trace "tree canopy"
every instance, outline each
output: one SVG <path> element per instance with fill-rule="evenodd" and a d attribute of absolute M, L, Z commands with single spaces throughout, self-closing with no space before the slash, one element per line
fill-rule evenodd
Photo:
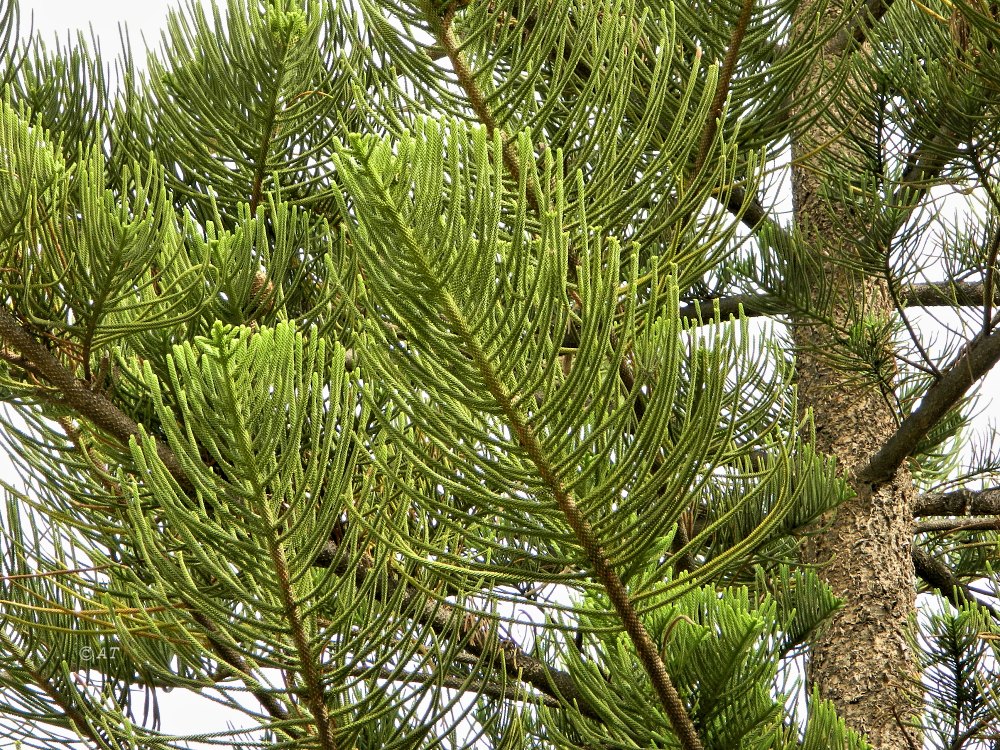
<path fill-rule="evenodd" d="M 977 384 L 1000 358 L 997 280 L 1000 245 L 1000 9 L 986 0 L 681 0 L 231 0 L 225 8 L 193 2 L 178 9 L 143 65 L 127 55 L 111 65 L 85 37 L 54 45 L 21 30 L 16 2 L 0 3 L 0 390 L 4 441 L 25 481 L 7 487 L 0 543 L 0 731 L 26 747 L 137 748 L 206 746 L 376 750 L 380 748 L 985 748 L 998 741 L 996 574 L 1000 453 L 970 426 Z M 186 690 L 243 712 L 245 722 L 208 737 L 159 723 L 158 694 Z M 971 208 L 955 220 L 937 209 L 941 194 L 965 195 Z"/>

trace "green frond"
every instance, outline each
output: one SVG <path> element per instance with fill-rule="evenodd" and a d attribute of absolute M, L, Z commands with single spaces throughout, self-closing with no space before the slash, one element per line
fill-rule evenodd
<path fill-rule="evenodd" d="M 3 655 L 0 677 L 2 689 L 0 726 L 7 732 L 20 725 L 38 727 L 33 739 L 40 742 L 58 742 L 73 735 L 89 739 L 92 747 L 118 747 L 114 738 L 123 735 L 139 707 L 134 704 L 136 684 L 153 687 L 151 666 L 122 644 L 101 597 L 107 578 L 107 567 L 95 563 L 67 525 L 47 523 L 41 527 L 39 514 L 24 513 L 23 498 L 8 488 L 3 523 L 2 631 Z M 146 691 L 144 711 L 155 708 L 155 695 Z"/>
<path fill-rule="evenodd" d="M 0 12 L 0 52 L 3 56 L 4 63 L 2 76 L 0 82 L 5 90 L 10 82 L 14 79 L 25 59 L 24 52 L 20 47 L 21 25 L 22 20 L 19 6 L 17 2 L 10 2 L 5 4 Z"/>
<path fill-rule="evenodd" d="M 707 123 L 718 71 L 681 49 L 671 8 L 648 8 L 634 2 L 610 1 L 586 4 L 584 11 L 559 3 L 554 17 L 551 4 L 539 1 L 475 4 L 451 19 L 429 3 L 371 2 L 362 3 L 373 49 L 386 55 L 380 64 L 419 72 L 428 57 L 444 56 L 432 76 L 421 75 L 413 81 L 422 100 L 435 102 L 435 109 L 418 111 L 420 115 L 449 115 L 483 124 L 510 144 L 504 161 L 515 177 L 526 171 L 532 174 L 561 151 L 566 175 L 579 171 L 583 179 L 566 179 L 563 189 L 571 222 L 579 206 L 585 207 L 590 223 L 614 234 L 631 253 L 640 252 L 644 266 L 652 254 L 679 266 L 681 286 L 687 286 L 718 262 L 735 226 L 717 213 L 699 213 L 711 198 L 724 203 L 735 184 L 752 189 L 758 167 L 749 150 L 737 158 L 731 146 L 738 137 L 736 127 L 711 143 L 712 160 L 697 174 L 691 174 L 704 130 L 689 123 Z M 537 140 L 530 152 L 513 153 L 513 142 L 527 130 Z M 545 201 L 547 185 L 529 177 L 528 201 Z M 413 46 L 413 34 L 427 43 Z"/>
<path fill-rule="evenodd" d="M 306 204 L 322 213 L 329 200 L 330 135 L 358 125 L 353 88 L 359 67 L 346 49 L 351 21 L 342 9 L 325 13 L 318 3 L 275 3 L 258 13 L 256 3 L 233 4 L 224 15 L 218 6 L 192 3 L 183 11 L 171 14 L 160 55 L 150 55 L 148 73 L 132 84 L 142 90 L 121 96 L 119 120 L 129 128 L 115 131 L 119 149 L 133 158 L 153 151 L 167 171 L 167 187 L 203 220 L 212 220 L 217 207 L 227 222 L 235 218 L 240 203 L 248 203 L 252 214 L 277 192 L 297 203 Z"/>
<path fill-rule="evenodd" d="M 55 134 L 55 140 L 65 158 L 71 163 L 82 154 L 86 155 L 94 144 L 100 144 L 107 135 L 112 85 L 108 78 L 108 71 L 98 48 L 93 52 L 84 35 L 80 33 L 75 40 L 68 38 L 64 44 L 50 50 L 38 36 L 32 38 L 23 52 L 20 63 L 8 69 L 4 78 L 4 90 L 8 92 L 16 110 L 31 124 Z"/>
<path fill-rule="evenodd" d="M 626 570 L 659 557 L 660 541 L 698 496 L 724 481 L 715 471 L 759 447 L 747 438 L 755 429 L 781 443 L 795 430 L 789 409 L 774 410 L 774 401 L 783 398 L 781 384 L 728 415 L 729 404 L 766 385 L 756 377 L 762 366 L 737 364 L 750 350 L 726 331 L 705 343 L 683 333 L 676 317 L 676 290 L 667 279 L 650 284 L 653 291 L 666 288 L 663 302 L 650 301 L 647 312 L 661 308 L 667 313 L 637 337 L 634 298 L 617 286 L 620 245 L 579 228 L 587 225 L 585 216 L 570 225 L 558 201 L 546 215 L 540 240 L 525 244 L 520 232 L 498 234 L 492 223 L 505 205 L 505 191 L 491 165 L 501 163 L 501 144 L 473 132 L 480 146 L 466 155 L 447 157 L 452 147 L 438 127 L 426 122 L 416 139 L 401 141 L 395 154 L 383 141 L 358 141 L 338 159 L 338 175 L 353 203 L 340 209 L 357 217 L 354 234 L 369 271 L 366 285 L 379 304 L 361 353 L 363 380 L 376 379 L 397 407 L 381 421 L 400 449 L 446 492 L 432 499 L 439 523 L 467 523 L 465 512 L 454 517 L 454 503 L 494 519 L 492 527 L 523 543 L 525 532 L 552 555 L 551 568 L 576 567 L 583 561 L 554 497 L 563 492 L 573 496 L 594 527 L 608 555 Z M 766 484 L 741 496 L 746 509 L 756 508 L 739 532 L 750 532 L 736 548 L 704 569 L 707 576 L 763 542 L 792 506 L 786 471 L 782 489 Z M 579 320 L 579 341 L 569 373 L 560 370 L 561 332 L 569 319 Z M 579 311 L 573 310 L 565 291 L 567 247 L 576 247 Z M 635 380 L 631 392 L 620 391 L 618 367 L 631 367 Z M 627 306 L 616 331 L 602 321 L 619 303 Z M 710 523 L 693 545 L 714 534 L 732 514 Z M 476 551 L 496 541 L 473 539 L 463 527 L 465 544 Z M 451 219 L 456 205 L 471 206 L 460 224 Z M 645 399 L 643 420 L 634 425 L 635 400 Z M 786 423 L 776 432 L 766 423 L 780 417 Z M 402 163 L 410 165 L 409 179 L 401 179 Z M 555 200 L 562 196 L 556 167 Z"/>
<path fill-rule="evenodd" d="M 929 614 L 925 635 L 920 644 L 922 648 L 921 660 L 926 676 L 924 685 L 928 695 L 928 710 L 925 729 L 929 747 L 948 748 L 988 739 L 1000 713 L 999 697 L 995 690 L 996 676 L 995 650 L 991 646 L 998 636 L 996 623 L 973 604 L 956 611 L 946 610 Z"/>
<path fill-rule="evenodd" d="M 867 750 L 870 746 L 856 733 L 847 728 L 842 719 L 838 717 L 831 702 L 823 699 L 815 691 L 812 696 L 810 708 L 810 720 L 806 728 L 802 742 L 798 746 L 804 750 L 820 750 L 824 748 L 831 748 L 839 750 Z"/>
<path fill-rule="evenodd" d="M 730 589 L 731 596 L 721 599 L 713 588 L 696 589 L 656 608 L 650 620 L 651 632 L 680 690 L 689 697 L 693 715 L 707 748 L 800 747 L 798 735 L 782 724 L 781 700 L 788 698 L 775 690 L 780 663 L 796 645 L 785 640 L 781 631 L 794 619 L 811 630 L 827 616 L 836 602 L 813 573 L 792 576 L 786 567 L 779 579 L 769 582 L 762 572 L 758 579 L 763 586 L 753 595 L 745 588 Z M 590 636 L 572 643 L 568 635 L 563 648 L 590 704 L 603 712 L 601 723 L 549 716 L 568 744 L 572 741 L 621 747 L 669 746 L 670 739 L 660 729 L 667 724 L 659 706 L 647 699 L 648 687 L 634 677 L 640 668 L 622 635 L 594 630 Z M 812 713 L 805 729 L 806 737 L 826 736 L 832 747 L 840 747 L 850 736 L 841 725 L 828 726 L 829 715 Z M 826 606 L 811 610 L 814 595 L 826 598 Z M 591 623 L 584 619 L 580 624 L 585 633 Z M 806 606 L 801 613 L 796 610 L 796 601 Z"/>

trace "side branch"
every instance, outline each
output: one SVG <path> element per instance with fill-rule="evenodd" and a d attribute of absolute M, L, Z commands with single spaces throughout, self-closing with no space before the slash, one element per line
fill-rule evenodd
<path fill-rule="evenodd" d="M 964 352 L 925 393 L 918 408 L 909 415 L 882 447 L 856 475 L 858 481 L 877 486 L 890 480 L 897 470 L 928 432 L 967 392 L 969 388 L 988 372 L 1000 359 L 1000 330 L 988 335 L 977 337 L 966 347 Z"/>
<path fill-rule="evenodd" d="M 278 699 L 270 692 L 262 688 L 252 677 L 252 669 L 237 650 L 231 647 L 220 637 L 218 629 L 212 621 L 202 613 L 192 609 L 192 617 L 197 624 L 204 629 L 208 641 L 217 657 L 221 660 L 240 677 L 248 687 L 250 694 L 257 699 L 272 718 L 281 723 L 287 722 L 289 718 L 288 712 Z M 298 734 L 292 731 L 287 727 L 283 727 L 281 731 L 292 739 L 298 739 Z"/>
<path fill-rule="evenodd" d="M 994 291 L 993 300 L 987 300 L 986 285 L 981 282 L 929 282 L 931 283 L 915 284 L 904 288 L 904 301 L 908 304 L 914 306 L 932 307 L 945 306 L 972 306 L 979 305 L 989 302 L 995 304 L 1000 301 L 1000 292 Z"/>
<path fill-rule="evenodd" d="M 834 49 L 837 54 L 842 54 L 849 49 L 862 46 L 868 38 L 870 31 L 888 11 L 893 0 L 865 0 L 860 7 L 853 11 L 856 19 L 845 28 L 838 36 Z"/>
<path fill-rule="evenodd" d="M 445 53 L 454 70 L 460 86 L 465 93 L 476 116 L 491 136 L 499 130 L 503 145 L 502 156 L 504 164 L 515 183 L 519 183 L 521 178 L 521 166 L 517 155 L 516 144 L 497 124 L 494 114 L 488 105 L 485 92 L 478 86 L 462 52 L 460 43 L 454 33 L 452 24 L 458 4 L 453 2 L 440 20 L 441 25 L 438 42 Z M 528 182 L 526 196 L 529 206 L 535 214 L 540 214 L 540 192 L 532 180 Z"/>
<path fill-rule="evenodd" d="M 127 446 L 130 438 L 139 436 L 139 425 L 102 394 L 92 389 L 88 383 L 77 378 L 22 326 L 4 306 L 0 305 L 0 339 L 11 349 L 20 353 L 24 360 L 58 392 L 58 401 L 70 407 L 77 413 L 119 441 L 120 445 Z M 192 486 L 176 456 L 166 445 L 154 438 L 157 454 L 169 472 L 185 490 L 191 490 Z"/>
<path fill-rule="evenodd" d="M 961 489 L 945 493 L 929 493 L 921 495 L 916 499 L 914 513 L 914 517 L 947 516 L 951 517 L 962 516 L 981 516 L 1000 515 L 1000 488 L 991 488 L 977 491 L 966 489 Z"/>
<path fill-rule="evenodd" d="M 957 533 L 965 531 L 1000 531 L 1000 516 L 969 516 L 956 518 L 937 518 L 915 523 L 913 528 L 915 533 Z"/>
<path fill-rule="evenodd" d="M 681 318 L 692 322 L 712 320 L 714 316 L 714 307 L 718 304 L 722 320 L 738 315 L 741 308 L 745 317 L 757 317 L 769 314 L 780 314 L 781 301 L 768 295 L 740 294 L 715 298 L 692 301 L 682 306 L 679 311 Z M 931 282 L 905 286 L 902 291 L 902 299 L 908 305 L 916 307 L 952 307 L 980 305 L 984 303 L 985 285 L 980 282 Z M 995 292 L 993 303 L 1000 304 L 1000 288 Z"/>
<path fill-rule="evenodd" d="M 456 618 L 455 607 L 432 599 L 424 602 L 424 595 L 406 584 L 401 578 L 389 576 L 378 584 L 375 595 L 382 599 L 392 599 L 402 587 L 401 598 L 406 606 L 422 601 L 421 610 L 414 616 L 417 621 L 428 626 L 439 636 L 458 637 L 466 641 L 465 651 L 477 657 L 490 656 L 502 663 L 508 677 L 515 677 L 536 689 L 544 697 L 556 701 L 559 705 L 576 704 L 583 715 L 601 721 L 599 712 L 591 707 L 586 695 L 580 692 L 570 674 L 549 665 L 527 653 L 513 640 L 498 637 L 490 638 L 487 629 L 481 621 L 467 617 Z M 339 576 L 351 573 L 346 557 L 340 552 L 338 543 L 330 540 L 314 564 L 320 567 L 332 567 Z M 372 559 L 366 556 L 353 570 L 359 585 L 371 574 Z"/>
<path fill-rule="evenodd" d="M 1000 613 L 991 605 L 978 599 L 968 586 L 959 581 L 945 564 L 933 556 L 922 550 L 914 547 L 912 551 L 912 556 L 917 576 L 931 587 L 937 590 L 955 606 L 959 607 L 966 602 L 973 602 L 987 611 L 995 619 L 1000 618 Z"/>

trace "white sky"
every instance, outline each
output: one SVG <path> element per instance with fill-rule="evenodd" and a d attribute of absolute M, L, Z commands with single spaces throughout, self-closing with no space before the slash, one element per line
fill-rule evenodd
<path fill-rule="evenodd" d="M 190 0 L 19 0 L 25 29 L 32 14 L 35 29 L 48 44 L 58 36 L 59 42 L 66 42 L 68 30 L 75 34 L 79 30 L 89 33 L 91 27 L 100 40 L 106 62 L 111 63 L 120 49 L 119 24 L 128 25 L 133 50 L 137 55 L 136 63 L 142 64 L 145 46 L 155 48 L 159 46 L 160 36 L 169 9 L 188 6 Z M 224 729 L 229 720 L 237 726 L 246 726 L 246 718 L 201 699 L 175 691 L 168 694 L 160 693 L 160 702 L 164 731 L 188 733 Z M 986 395 L 1000 393 L 1000 373 L 993 372 L 979 405 L 980 414 L 977 423 L 981 431 L 991 421 L 996 421 L 1000 413 Z M 0 748 L 11 748 L 11 744 L 0 739 Z"/>
<path fill-rule="evenodd" d="M 58 34 L 60 41 L 65 41 L 67 31 L 71 31 L 74 39 L 77 31 L 81 30 L 88 34 L 91 27 L 100 40 L 103 53 L 110 59 L 121 49 L 119 41 L 119 24 L 127 24 L 134 52 L 141 53 L 143 49 L 143 34 L 149 47 L 158 47 L 161 30 L 164 26 L 168 9 L 187 7 L 187 0 L 113 0 L 20 0 L 22 23 L 27 25 L 33 13 L 34 27 L 48 43 Z"/>

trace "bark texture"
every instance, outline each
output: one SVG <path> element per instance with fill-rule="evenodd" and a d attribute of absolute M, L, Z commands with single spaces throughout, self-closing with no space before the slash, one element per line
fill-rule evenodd
<path fill-rule="evenodd" d="M 840 170 L 864 172 L 861 144 L 875 139 L 833 100 L 829 116 L 822 116 L 793 140 L 793 199 L 796 225 L 805 241 L 820 257 L 824 271 L 832 327 L 803 321 L 794 329 L 801 408 L 813 410 L 818 450 L 837 458 L 839 469 L 857 494 L 812 533 L 803 551 L 807 562 L 814 563 L 845 605 L 812 644 L 809 679 L 824 698 L 831 699 L 849 726 L 865 735 L 878 750 L 910 750 L 923 744 L 914 723 L 919 710 L 918 670 L 906 637 L 915 611 L 914 571 L 910 551 L 915 494 L 912 480 L 904 467 L 886 484 L 874 486 L 856 481 L 855 474 L 898 427 L 883 387 L 876 382 L 860 384 L 858 374 L 833 360 L 844 330 L 861 321 L 889 320 L 894 310 L 884 282 L 845 265 L 843 261 L 859 257 L 851 203 L 831 198 L 828 188 L 833 163 Z M 844 53 L 842 41 L 833 40 L 818 61 L 805 87 L 823 86 Z M 795 27 L 815 22 L 818 13 L 825 13 L 824 23 L 835 23 L 840 9 L 809 0 L 798 7 Z M 860 75 L 847 82 L 856 95 L 866 85 Z M 819 283 L 813 290 L 819 300 Z"/>

